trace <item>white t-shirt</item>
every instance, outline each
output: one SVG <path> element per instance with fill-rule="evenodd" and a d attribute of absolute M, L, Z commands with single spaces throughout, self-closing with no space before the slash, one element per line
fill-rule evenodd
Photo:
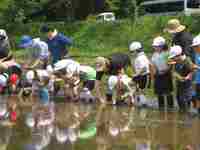
<path fill-rule="evenodd" d="M 144 52 L 139 52 L 141 53 L 138 53 L 137 57 L 135 59 L 134 63 L 134 67 L 136 74 L 139 74 L 141 70 L 145 69 L 145 72 L 141 74 L 144 75 L 145 75 L 149 73 L 150 71 L 150 67 L 149 69 L 150 62 L 148 58 L 147 57 Z"/>
<path fill-rule="evenodd" d="M 33 38 L 33 43 L 32 47 L 39 50 L 39 52 L 38 57 L 42 60 L 48 59 L 49 55 L 48 44 L 43 41 L 40 40 L 40 38 L 35 38 L 34 40 Z"/>

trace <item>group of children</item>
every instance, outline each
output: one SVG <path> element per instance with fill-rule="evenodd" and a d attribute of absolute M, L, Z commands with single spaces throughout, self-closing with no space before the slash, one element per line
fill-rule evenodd
<path fill-rule="evenodd" d="M 158 100 L 158 105 L 161 110 L 165 107 L 165 98 L 167 102 L 167 109 L 174 109 L 174 100 L 173 91 L 176 91 L 176 98 L 178 106 L 180 111 L 186 111 L 190 109 L 191 103 L 196 112 L 200 113 L 199 100 L 199 78 L 200 78 L 199 74 L 200 70 L 199 65 L 199 60 L 200 36 L 195 37 L 191 46 L 195 52 L 195 59 L 193 60 L 188 56 L 184 54 L 181 46 L 175 45 L 169 48 L 164 38 L 159 36 L 153 40 L 152 46 L 154 50 L 151 60 L 148 60 L 144 53 L 140 42 L 133 42 L 130 46 L 131 53 L 136 53 L 136 58 L 134 61 L 134 65 L 136 72 L 140 72 L 138 84 L 142 90 L 147 81 L 149 75 L 154 81 L 154 91 L 157 96 Z M 173 87 L 173 79 L 175 79 L 175 87 Z"/>
<path fill-rule="evenodd" d="M 161 109 L 165 108 L 165 98 L 166 100 L 168 109 L 174 109 L 174 99 L 173 92 L 176 88 L 176 99 L 180 110 L 183 111 L 187 110 L 192 105 L 200 114 L 200 66 L 200 36 L 195 37 L 191 46 L 195 52 L 195 59 L 191 60 L 191 57 L 185 55 L 181 46 L 175 45 L 169 48 L 164 37 L 159 36 L 155 38 L 152 43 L 153 53 L 151 60 L 145 54 L 143 46 L 140 42 L 136 41 L 132 42 L 129 47 L 129 55 L 121 53 L 115 53 L 108 57 L 96 57 L 96 68 L 88 65 L 82 64 L 70 58 L 66 58 L 62 57 L 57 60 L 49 61 L 53 54 L 49 49 L 47 43 L 37 38 L 33 38 L 29 36 L 22 36 L 19 47 L 27 49 L 24 51 L 26 59 L 23 64 L 18 63 L 11 53 L 6 50 L 11 46 L 0 46 L 0 55 L 2 55 L 0 60 L 0 93 L 18 94 L 21 100 L 25 101 L 29 98 L 38 96 L 41 104 L 45 106 L 50 103 L 50 97 L 53 97 L 61 94 L 68 100 L 88 102 L 94 102 L 98 100 L 103 103 L 106 102 L 113 104 L 126 104 L 135 105 L 139 104 L 146 105 L 145 94 L 145 88 L 151 86 L 151 81 L 154 81 L 154 91 L 158 99 L 158 107 Z M 108 74 L 106 90 L 106 94 L 102 94 L 103 81 L 102 80 L 104 74 Z M 0 30 L 0 40 L 8 40 L 5 30 Z M 130 65 L 134 71 L 134 76 L 128 76 L 125 72 Z M 176 87 L 173 86 L 173 78 L 176 82 Z M 3 56 L 6 51 L 8 53 L 4 56 Z"/>

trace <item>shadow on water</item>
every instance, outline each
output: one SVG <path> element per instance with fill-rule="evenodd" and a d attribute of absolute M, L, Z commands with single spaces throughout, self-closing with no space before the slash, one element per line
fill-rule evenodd
<path fill-rule="evenodd" d="M 93 104 L 87 105 L 76 103 L 60 103 L 55 105 L 55 121 L 47 126 L 29 128 L 25 123 L 25 117 L 33 110 L 29 108 L 20 108 L 20 117 L 15 126 L 12 127 L 0 126 L 0 149 L 3 150 L 78 150 L 152 150 L 173 150 L 182 149 L 187 145 L 192 145 L 195 150 L 200 149 L 200 125 L 200 120 L 197 118 L 189 118 L 188 115 L 175 112 L 159 112 L 158 110 L 140 109 L 132 107 L 117 107 Z"/>

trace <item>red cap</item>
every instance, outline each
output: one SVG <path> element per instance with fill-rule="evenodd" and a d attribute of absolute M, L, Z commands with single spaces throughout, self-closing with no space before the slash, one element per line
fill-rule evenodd
<path fill-rule="evenodd" d="M 19 80 L 19 76 L 18 75 L 14 73 L 14 74 L 11 75 L 9 79 L 10 83 L 14 85 L 16 85 L 18 80 Z"/>

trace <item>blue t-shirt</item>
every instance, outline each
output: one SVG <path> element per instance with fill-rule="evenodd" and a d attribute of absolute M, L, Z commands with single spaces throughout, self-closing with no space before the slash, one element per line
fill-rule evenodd
<path fill-rule="evenodd" d="M 198 69 L 197 71 L 196 69 L 195 76 L 195 82 L 196 84 L 200 84 L 200 69 Z M 199 66 L 200 66 L 200 54 L 195 54 L 195 64 Z"/>
<path fill-rule="evenodd" d="M 72 44 L 72 40 L 60 33 L 59 33 L 52 39 L 48 39 L 47 42 L 49 49 L 50 53 L 51 52 L 53 64 L 60 60 L 62 56 L 67 54 L 68 53 L 68 49 L 67 51 L 66 46 L 70 46 Z"/>

